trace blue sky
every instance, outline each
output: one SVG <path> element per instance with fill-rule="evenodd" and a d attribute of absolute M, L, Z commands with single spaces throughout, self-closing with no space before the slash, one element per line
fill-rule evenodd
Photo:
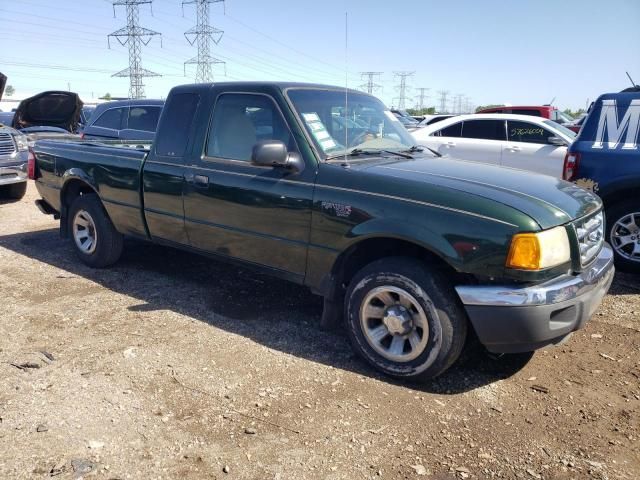
<path fill-rule="evenodd" d="M 353 88 L 361 84 L 360 71 L 381 71 L 382 91 L 377 94 L 389 105 L 396 103 L 394 71 L 416 71 L 408 81 L 414 95 L 419 87 L 430 88 L 427 104 L 437 104 L 438 91 L 447 90 L 450 97 L 463 93 L 474 106 L 492 103 L 531 104 L 548 103 L 554 96 L 559 107 L 577 109 L 604 91 L 616 91 L 628 86 L 625 70 L 640 84 L 640 0 L 501 1 L 495 0 L 472 1 L 406 0 L 381 2 L 373 0 L 275 1 L 227 0 L 226 4 L 211 4 L 212 24 L 226 32 L 213 54 L 226 62 L 226 69 L 216 68 L 216 80 L 284 80 L 307 81 L 345 85 L 344 15 L 349 14 L 348 85 Z M 110 74 L 128 66 L 127 49 L 113 41 L 107 49 L 107 35 L 126 24 L 125 9 L 118 6 L 115 19 L 110 1 L 105 0 L 0 0 L 0 69 L 19 93 L 29 94 L 48 89 L 67 89 L 68 83 L 86 102 L 105 93 L 126 96 L 129 79 L 111 78 Z M 166 96 L 171 86 L 191 82 L 196 74 L 193 65 L 183 75 L 183 62 L 197 54 L 182 34 L 195 23 L 195 7 L 185 5 L 183 18 L 180 0 L 153 0 L 153 17 L 147 5 L 141 8 L 141 25 L 162 33 L 162 48 L 158 38 L 143 48 L 143 66 L 164 76 L 146 79 L 146 94 L 149 98 Z"/>

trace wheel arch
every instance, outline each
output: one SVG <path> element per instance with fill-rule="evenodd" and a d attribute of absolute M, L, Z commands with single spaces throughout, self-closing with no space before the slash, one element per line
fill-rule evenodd
<path fill-rule="evenodd" d="M 620 184 L 619 184 L 600 193 L 600 196 L 603 202 L 605 210 L 612 208 L 614 205 L 637 197 L 638 193 L 640 190 L 640 178 Z"/>
<path fill-rule="evenodd" d="M 63 183 L 60 194 L 60 232 L 62 237 L 66 238 L 68 235 L 68 212 L 69 208 L 75 199 L 79 196 L 87 194 L 95 194 L 99 196 L 98 190 L 92 179 L 83 171 L 79 169 L 69 169 L 63 176 Z"/>
<path fill-rule="evenodd" d="M 357 272 L 367 264 L 385 257 L 398 256 L 414 258 L 435 266 L 439 269 L 455 275 L 457 270 L 447 261 L 441 253 L 419 241 L 399 235 L 378 233 L 360 237 L 339 254 L 331 267 L 330 278 L 325 279 L 328 284 L 323 289 L 330 298 L 340 298 L 345 292 L 349 282 Z"/>

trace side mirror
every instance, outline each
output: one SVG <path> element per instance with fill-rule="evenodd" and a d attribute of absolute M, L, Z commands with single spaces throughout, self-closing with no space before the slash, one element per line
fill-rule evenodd
<path fill-rule="evenodd" d="M 253 146 L 251 160 L 253 165 L 285 168 L 294 172 L 298 172 L 302 171 L 304 167 L 304 163 L 301 157 L 298 153 L 289 153 L 286 146 L 282 141 L 276 140 L 265 140 L 259 142 Z"/>
<path fill-rule="evenodd" d="M 547 139 L 549 144 L 557 146 L 567 146 L 567 142 L 561 138 L 557 136 L 551 136 Z"/>

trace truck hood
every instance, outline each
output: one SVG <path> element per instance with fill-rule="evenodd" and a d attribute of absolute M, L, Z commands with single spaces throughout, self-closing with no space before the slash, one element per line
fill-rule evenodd
<path fill-rule="evenodd" d="M 551 228 L 584 216 L 601 208 L 601 202 L 597 196 L 573 184 L 553 177 L 515 169 L 453 159 L 449 157 L 435 157 L 421 156 L 411 160 L 383 162 L 361 166 L 369 172 L 446 188 L 501 203 L 516 209 L 532 218 L 543 229 Z"/>
<path fill-rule="evenodd" d="M 45 127 L 45 126 L 61 128 L 69 132 L 74 132 L 77 130 L 83 104 L 79 97 L 76 93 L 63 91 L 47 91 L 26 99 L 21 102 L 15 112 L 13 120 L 12 127 L 18 130 L 29 127 Z"/>

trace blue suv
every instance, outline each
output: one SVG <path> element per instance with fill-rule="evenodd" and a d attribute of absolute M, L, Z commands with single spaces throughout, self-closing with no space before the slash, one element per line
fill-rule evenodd
<path fill-rule="evenodd" d="M 594 103 L 577 137 L 568 149 L 564 164 L 563 178 L 598 194 L 603 200 L 606 213 L 606 239 L 613 247 L 617 268 L 640 273 L 640 149 L 640 86 L 622 92 L 601 95 Z M 578 235 L 596 235 L 590 231 L 577 231 Z"/>
<path fill-rule="evenodd" d="M 161 111 L 164 105 L 164 100 L 139 99 L 135 100 L 114 101 L 103 103 L 98 105 L 84 128 L 82 138 L 87 139 L 104 139 L 146 141 L 152 141 L 154 137 Z"/>

